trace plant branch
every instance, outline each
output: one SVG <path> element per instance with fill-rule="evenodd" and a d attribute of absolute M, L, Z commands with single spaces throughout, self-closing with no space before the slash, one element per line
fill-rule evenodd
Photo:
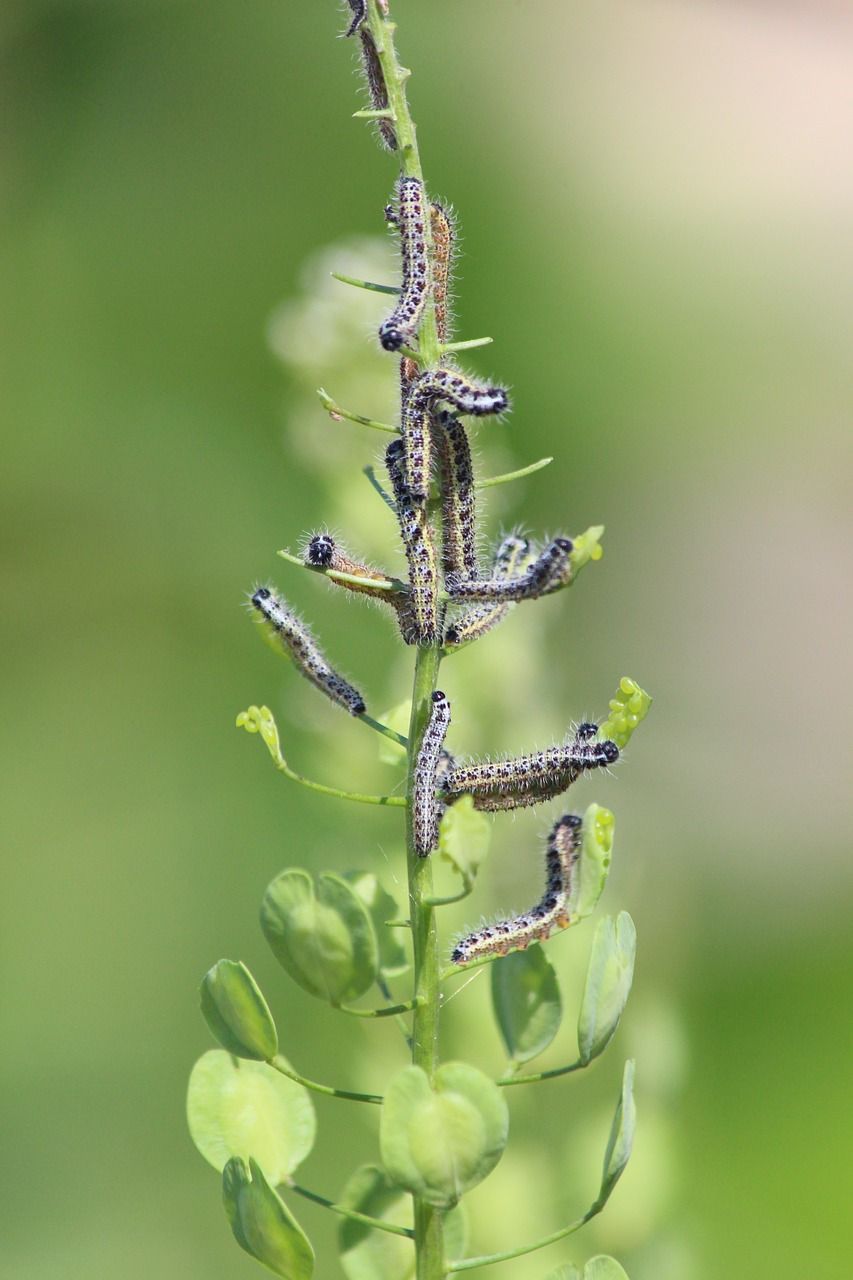
<path fill-rule="evenodd" d="M 268 1060 L 268 1065 L 283 1075 L 306 1088 L 316 1093 L 340 1098 L 344 1100 L 355 1101 L 379 1105 L 383 1102 L 383 1096 L 343 1090 L 320 1084 L 305 1077 L 291 1067 L 279 1054 Z"/>
<path fill-rule="evenodd" d="M 366 1018 L 381 1018 L 394 1016 L 415 1010 L 420 1006 L 417 998 L 412 1000 L 378 1008 L 361 1009 L 346 1005 L 334 1005 L 337 1010 L 355 1017 Z"/>
<path fill-rule="evenodd" d="M 556 1078 L 583 1069 L 587 1064 L 579 1060 L 562 1067 L 531 1074 L 506 1076 L 497 1080 L 497 1084 L 504 1087 L 519 1084 L 535 1083 L 541 1081 Z"/>
<path fill-rule="evenodd" d="M 414 1240 L 415 1233 L 412 1229 L 388 1223 L 350 1209 L 297 1184 L 289 1182 L 285 1184 L 289 1190 L 337 1214 L 375 1229 Z"/>
<path fill-rule="evenodd" d="M 397 428 L 385 423 L 374 420 L 362 415 L 356 414 L 339 406 L 328 394 L 323 388 L 319 388 L 317 394 L 323 406 L 334 420 L 346 420 L 384 432 L 397 435 L 399 433 Z"/>
<path fill-rule="evenodd" d="M 454 1273 L 490 1265 L 520 1257 L 539 1250 L 576 1232 L 601 1211 L 605 1202 L 596 1202 L 583 1216 L 566 1226 L 532 1243 L 512 1249 L 488 1255 L 483 1255 L 448 1263 L 447 1270 Z"/>
<path fill-rule="evenodd" d="M 360 289 L 392 295 L 398 295 L 401 291 L 399 286 L 386 285 L 374 282 L 364 280 L 334 271 L 330 273 L 333 278 L 340 282 Z"/>

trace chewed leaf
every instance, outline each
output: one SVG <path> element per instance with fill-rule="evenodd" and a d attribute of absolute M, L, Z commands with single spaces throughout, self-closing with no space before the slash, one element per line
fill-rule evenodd
<path fill-rule="evenodd" d="M 229 1052 L 239 1057 L 267 1061 L 277 1053 L 278 1043 L 275 1025 L 267 1003 L 249 971 L 242 963 L 222 959 L 209 970 L 201 984 L 200 999 L 202 1012 L 214 1037 Z"/>
<path fill-rule="evenodd" d="M 316 1124 L 313 1106 L 305 1089 L 261 1062 L 236 1060 L 225 1050 L 210 1050 L 199 1059 L 191 1072 L 187 1098 L 187 1117 L 191 1137 L 203 1157 L 220 1171 L 233 1155 L 246 1159 L 253 1155 L 262 1161 L 270 1178 L 276 1184 L 286 1180 L 311 1151 L 315 1139 Z"/>
<path fill-rule="evenodd" d="M 581 855 L 575 871 L 574 882 L 569 902 L 569 912 L 572 922 L 577 922 L 589 916 L 598 903 L 606 883 L 611 863 L 615 823 L 614 814 L 609 810 L 594 803 L 589 805 L 583 817 Z"/>
<path fill-rule="evenodd" d="M 363 994 L 375 981 L 379 966 L 377 938 L 367 909 L 355 890 L 340 877 L 330 873 L 320 874 L 316 892 L 311 876 L 302 869 L 290 869 L 281 873 L 268 887 L 261 906 L 262 929 L 276 957 L 295 982 L 311 994 L 337 1005 Z"/>
<path fill-rule="evenodd" d="M 602 1179 L 597 1203 L 601 1205 L 607 1200 L 628 1162 L 632 1150 L 636 1119 L 635 1105 L 633 1096 L 634 1064 L 633 1060 L 628 1060 L 625 1065 L 620 1096 L 611 1129 L 603 1164 Z"/>
<path fill-rule="evenodd" d="M 537 943 L 522 951 L 518 951 L 497 959 L 491 967 L 491 984 L 493 1008 L 509 1057 L 517 1064 L 526 1063 L 544 1051 L 556 1036 L 562 1017 L 561 997 L 556 974 L 542 947 Z"/>
<path fill-rule="evenodd" d="M 432 1087 L 425 1072 L 417 1066 L 406 1067 L 393 1078 L 385 1095 L 380 1126 L 380 1141 L 383 1163 L 394 1183 L 438 1207 L 453 1207 L 465 1192 L 483 1180 L 498 1162 L 508 1139 L 508 1110 L 502 1091 L 484 1074 L 470 1065 L 456 1062 L 439 1067 Z"/>
<path fill-rule="evenodd" d="M 491 837 L 491 824 L 484 814 L 474 808 L 474 798 L 470 795 L 464 795 L 444 812 L 439 829 L 439 853 L 462 877 L 466 885 L 470 886 L 475 879 L 480 866 L 488 854 Z"/>
<path fill-rule="evenodd" d="M 581 1063 L 587 1064 L 602 1053 L 616 1031 L 632 985 L 636 947 L 636 929 L 628 912 L 621 912 L 615 921 L 610 917 L 603 918 L 596 928 L 588 967 L 578 1025 L 578 1041 Z"/>
<path fill-rule="evenodd" d="M 599 726 L 599 736 L 601 740 L 612 739 L 621 750 L 626 746 L 638 724 L 645 718 L 653 700 L 635 681 L 628 677 L 622 677 L 614 698 L 609 701 L 609 714 L 605 722 Z"/>
<path fill-rule="evenodd" d="M 412 1243 L 398 1236 L 375 1230 L 365 1224 L 345 1219 L 340 1224 L 338 1237 L 341 1266 L 348 1280 L 414 1280 L 416 1259 Z M 356 1170 L 347 1183 L 340 1199 L 342 1205 L 365 1215 L 402 1226 L 413 1226 L 412 1202 L 409 1195 L 391 1183 L 383 1168 L 367 1164 Z M 467 1234 L 464 1207 L 460 1204 L 446 1215 L 444 1225 L 444 1245 L 447 1258 L 454 1261 L 464 1255 Z"/>
<path fill-rule="evenodd" d="M 309 1280 L 313 1273 L 314 1253 L 308 1238 L 287 1207 L 267 1181 L 261 1168 L 253 1158 L 248 1165 L 240 1158 L 231 1158 L 223 1169 L 223 1204 L 235 1238 L 239 1246 L 283 1280 Z"/>
<path fill-rule="evenodd" d="M 383 887 L 374 872 L 348 871 L 342 876 L 352 887 L 370 914 L 377 940 L 379 951 L 379 967 L 383 976 L 388 978 L 400 975 L 408 969 L 409 963 L 407 953 L 397 930 L 387 927 L 387 922 L 394 919 L 400 912 L 395 899 Z"/>

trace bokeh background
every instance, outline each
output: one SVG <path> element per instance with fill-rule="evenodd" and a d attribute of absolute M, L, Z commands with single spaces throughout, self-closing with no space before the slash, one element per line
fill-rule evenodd
<path fill-rule="evenodd" d="M 849 495 L 853 289 L 853 29 L 847 4 L 705 0 L 396 0 L 401 42 L 431 190 L 456 204 L 464 236 L 458 286 L 459 337 L 495 336 L 469 367 L 512 384 L 516 409 L 506 423 L 477 431 L 483 467 L 494 472 L 553 453 L 550 469 L 491 496 L 488 526 L 552 530 L 606 523 L 605 556 L 568 595 L 518 610 L 503 630 L 446 666 L 457 751 L 521 748 L 559 738 L 571 718 L 602 713 L 620 675 L 632 674 L 657 700 L 617 776 L 584 783 L 584 793 L 617 811 L 617 859 L 604 904 L 632 911 L 641 938 L 634 995 L 614 1046 L 589 1074 L 512 1094 L 513 1136 L 505 1161 L 470 1200 L 476 1249 L 499 1248 L 554 1228 L 590 1200 L 624 1056 L 636 1053 L 640 1123 L 635 1159 L 602 1219 L 574 1239 L 499 1273 L 527 1280 L 606 1248 L 639 1280 L 838 1280 L 851 1274 L 851 1028 L 849 740 Z M 403 859 L 395 814 L 345 806 L 289 786 L 233 719 L 251 701 L 273 706 L 292 762 L 317 778 L 380 790 L 398 784 L 368 731 L 338 715 L 260 644 L 240 606 L 252 581 L 273 579 L 303 610 L 378 711 L 404 698 L 410 662 L 387 622 L 274 557 L 308 528 L 329 522 L 375 561 L 399 569 L 391 521 L 359 471 L 379 453 L 380 437 L 327 419 L 312 394 L 318 384 L 363 413 L 391 414 L 394 373 L 369 336 L 384 302 L 329 281 L 331 266 L 395 269 L 381 214 L 395 170 L 352 114 L 360 93 L 334 0 L 4 0 L 0 13 L 3 718 L 2 1079 L 4 1278 L 239 1280 L 261 1271 L 232 1244 L 215 1176 L 191 1146 L 182 1116 L 186 1073 L 210 1041 L 197 1010 L 196 984 L 220 955 L 244 958 L 273 1000 L 287 1052 L 308 1075 L 373 1089 L 404 1059 L 394 1027 L 345 1022 L 295 989 L 267 952 L 255 920 L 264 885 L 285 865 L 373 868 L 399 894 Z M 541 814 L 496 822 L 493 853 L 472 900 L 447 913 L 449 931 L 537 892 Z M 376 1157 L 374 1115 L 319 1100 L 320 1139 L 301 1181 L 334 1196 L 355 1163 Z M 444 1050 L 499 1071 L 502 1060 L 482 977 L 449 1004 Z M 565 985 L 568 1022 L 543 1066 L 568 1060 L 589 925 L 550 944 Z M 318 1245 L 318 1277 L 338 1277 L 333 1222 L 301 1203 L 296 1211 Z"/>

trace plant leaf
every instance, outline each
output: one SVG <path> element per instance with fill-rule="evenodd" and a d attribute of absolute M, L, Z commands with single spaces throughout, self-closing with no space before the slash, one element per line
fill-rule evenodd
<path fill-rule="evenodd" d="M 597 905 L 605 886 L 611 865 L 615 822 L 613 812 L 594 803 L 588 806 L 583 818 L 581 854 L 576 869 L 569 905 L 569 912 L 572 922 L 576 923 L 590 915 Z"/>
<path fill-rule="evenodd" d="M 266 1179 L 258 1163 L 250 1158 L 248 1170 L 242 1158 L 234 1157 L 228 1161 L 223 1171 L 223 1203 L 235 1238 L 240 1247 L 284 1280 L 309 1280 L 313 1273 L 314 1250 L 299 1224 Z"/>
<path fill-rule="evenodd" d="M 602 1205 L 610 1195 L 627 1164 L 632 1150 L 636 1119 L 636 1113 L 633 1095 L 634 1065 L 633 1060 L 628 1060 L 625 1065 L 621 1091 L 604 1158 L 602 1178 L 597 1204 Z"/>
<path fill-rule="evenodd" d="M 310 875 L 302 869 L 290 869 L 281 873 L 268 887 L 261 906 L 262 929 L 277 959 L 297 984 L 313 995 L 337 1005 L 363 994 L 377 978 L 379 960 L 377 939 L 368 911 L 353 889 L 339 876 L 329 873 L 320 874 L 316 892 Z"/>
<path fill-rule="evenodd" d="M 422 1069 L 413 1065 L 405 1068 L 394 1077 L 385 1095 L 380 1126 L 380 1143 L 383 1163 L 391 1179 L 401 1187 L 440 1207 L 453 1207 L 467 1190 L 481 1182 L 498 1163 L 508 1138 L 508 1110 L 502 1091 L 484 1074 L 472 1066 L 459 1062 L 445 1064 L 437 1070 L 433 1087 Z"/>
<path fill-rule="evenodd" d="M 409 960 L 398 931 L 387 927 L 387 921 L 394 919 L 399 915 L 399 907 L 392 895 L 386 891 L 374 873 L 361 871 L 344 871 L 343 877 L 351 886 L 368 911 L 374 928 L 379 951 L 379 968 L 383 976 L 388 978 L 398 976 L 409 968 Z"/>
<path fill-rule="evenodd" d="M 562 1017 L 562 1004 L 557 976 L 542 947 L 537 943 L 522 951 L 517 951 L 496 960 L 491 967 L 491 987 L 494 1012 L 509 1056 L 516 1063 L 526 1063 L 544 1051 L 556 1036 Z"/>
<path fill-rule="evenodd" d="M 633 977 L 636 947 L 636 931 L 631 916 L 623 910 L 615 920 L 608 916 L 599 922 L 594 937 L 587 972 L 578 1023 L 578 1040 L 580 1061 L 585 1065 L 602 1053 L 615 1033 L 629 996 Z"/>
<path fill-rule="evenodd" d="M 411 1280 L 415 1275 L 416 1260 L 412 1242 L 371 1228 L 365 1224 L 342 1219 L 338 1237 L 341 1265 L 348 1280 Z M 384 1170 L 376 1166 L 366 1165 L 357 1170 L 348 1181 L 341 1197 L 341 1204 L 358 1212 L 403 1226 L 411 1226 L 413 1221 L 411 1196 L 390 1182 Z M 446 1214 L 444 1225 L 445 1253 L 450 1261 L 464 1256 L 467 1240 L 467 1230 L 463 1204 Z"/>
<path fill-rule="evenodd" d="M 483 813 L 475 809 L 473 796 L 465 795 L 445 810 L 441 820 L 439 831 L 439 853 L 462 877 L 466 885 L 470 886 L 475 879 L 480 866 L 488 854 L 491 837 L 491 824 Z"/>
<path fill-rule="evenodd" d="M 278 1052 L 278 1040 L 275 1024 L 266 1001 L 246 966 L 242 963 L 224 959 L 217 962 L 204 977 L 200 990 L 201 1009 L 210 1030 L 220 1045 L 234 1055 L 248 1059 L 269 1060 Z"/>
<path fill-rule="evenodd" d="M 598 1255 L 586 1263 L 583 1274 L 583 1280 L 629 1280 L 628 1275 L 619 1263 L 610 1256 Z"/>
<path fill-rule="evenodd" d="M 313 1147 L 316 1129 L 315 1113 L 309 1095 L 303 1087 L 278 1073 L 264 1063 L 235 1059 L 223 1050 L 210 1050 L 197 1061 L 190 1075 L 187 1100 L 187 1118 L 191 1137 L 203 1157 L 218 1170 L 222 1170 L 231 1157 L 246 1159 L 253 1155 L 262 1163 L 273 1183 L 284 1182 L 306 1157 Z"/>

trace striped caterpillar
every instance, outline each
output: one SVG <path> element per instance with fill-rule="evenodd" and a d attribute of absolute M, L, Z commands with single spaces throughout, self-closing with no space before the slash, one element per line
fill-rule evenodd
<path fill-rule="evenodd" d="M 350 37 L 361 27 L 365 20 L 367 15 L 366 4 L 366 0 L 347 0 L 348 5 L 353 15 L 349 27 L 345 33 L 345 37 Z"/>
<path fill-rule="evenodd" d="M 582 819 L 575 815 L 564 815 L 554 826 L 549 836 L 546 851 L 546 886 L 543 896 L 535 906 L 516 916 L 497 921 L 465 936 L 456 943 L 451 955 L 453 964 L 464 965 L 482 957 L 507 955 L 512 950 L 526 949 L 533 941 L 545 941 L 554 930 L 567 928 L 570 923 L 569 906 L 573 885 L 574 872 L 580 855 Z"/>
<path fill-rule="evenodd" d="M 298 619 L 288 606 L 267 587 L 260 587 L 251 595 L 251 604 L 279 637 L 282 645 L 301 674 L 333 701 L 355 716 L 361 715 L 367 710 L 361 694 L 341 676 L 331 668 L 305 624 Z"/>
<path fill-rule="evenodd" d="M 483 416 L 502 413 L 508 406 L 508 397 L 504 388 L 479 386 L 454 370 L 436 369 L 424 371 L 410 385 L 404 399 L 401 430 L 405 451 L 405 482 L 411 496 L 416 501 L 424 501 L 428 495 L 432 424 L 437 404 L 443 401 L 449 403 L 460 413 L 475 416 Z"/>
<path fill-rule="evenodd" d="M 479 638 L 500 623 L 514 607 L 514 601 L 501 601 L 471 607 L 452 621 L 445 632 L 444 645 L 449 648 L 457 647 Z M 495 554 L 492 572 L 492 578 L 513 578 L 523 573 L 530 562 L 530 543 L 525 539 L 510 535 L 502 541 Z"/>
<path fill-rule="evenodd" d="M 476 522 L 473 466 L 470 447 L 464 426 L 452 413 L 442 412 L 433 419 L 441 471 L 442 533 L 442 558 L 445 572 L 472 577 L 477 574 Z"/>
<path fill-rule="evenodd" d="M 471 793 L 475 808 L 488 811 L 505 810 L 536 805 L 561 793 L 574 783 L 583 772 L 612 765 L 619 757 L 619 749 L 613 741 L 596 742 L 591 740 L 598 727 L 584 723 L 571 743 L 514 758 L 452 766 L 447 772 L 442 783 L 442 790 L 449 797 Z"/>
<path fill-rule="evenodd" d="M 443 344 L 449 340 L 450 332 L 449 289 L 455 246 L 455 229 L 449 210 L 437 202 L 431 202 L 430 207 L 430 219 L 433 247 L 432 271 L 437 341 Z M 419 371 L 418 363 L 405 355 L 400 362 L 401 403 L 405 404 L 406 396 Z M 386 220 L 394 226 L 398 226 L 398 217 L 390 204 L 385 210 Z"/>
<path fill-rule="evenodd" d="M 406 643 L 423 645 L 436 643 L 439 632 L 439 622 L 437 604 L 437 562 L 432 530 L 425 506 L 413 503 L 406 487 L 403 472 L 403 442 L 398 439 L 391 442 L 386 451 L 386 466 L 396 504 L 396 510 L 409 570 L 409 599 L 406 613 L 401 612 L 401 630 Z"/>
<path fill-rule="evenodd" d="M 398 182 L 396 224 L 400 231 L 402 259 L 402 288 L 395 308 L 379 327 L 379 342 L 385 350 L 393 352 L 410 343 L 416 334 L 427 298 L 429 283 L 429 267 L 425 236 L 425 220 L 426 214 L 423 184 L 416 178 L 404 177 Z"/>
<path fill-rule="evenodd" d="M 396 606 L 398 602 L 399 593 L 384 586 L 371 585 L 388 581 L 385 575 L 380 573 L 359 562 L 353 560 L 347 555 L 327 530 L 312 536 L 305 547 L 303 555 L 305 563 L 311 567 L 328 569 L 362 579 L 363 583 L 356 583 L 331 579 L 336 585 L 358 594 L 363 594 Z"/>
<path fill-rule="evenodd" d="M 553 540 L 523 572 L 511 577 L 497 576 L 487 579 L 478 579 L 472 576 L 465 578 L 457 573 L 447 576 L 446 585 L 449 597 L 454 600 L 517 601 L 541 597 L 567 583 L 571 570 L 569 556 L 574 546 L 570 539 L 561 537 Z"/>
<path fill-rule="evenodd" d="M 438 774 L 443 771 L 445 754 L 443 746 L 451 718 L 450 702 L 442 691 L 435 691 L 432 696 L 432 704 L 430 716 L 417 758 L 414 775 L 412 818 L 415 850 L 419 857 L 427 857 L 438 844 L 439 807 L 435 796 Z"/>

